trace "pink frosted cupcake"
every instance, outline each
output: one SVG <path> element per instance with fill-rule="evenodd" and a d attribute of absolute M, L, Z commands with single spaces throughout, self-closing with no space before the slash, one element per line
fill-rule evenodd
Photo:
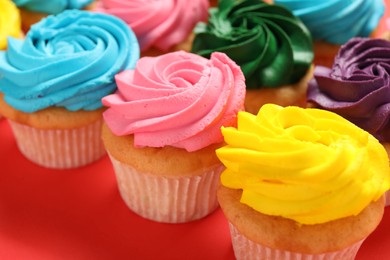
<path fill-rule="evenodd" d="M 115 76 L 119 91 L 104 98 L 102 103 L 109 108 L 103 114 L 105 122 L 102 137 L 113 164 L 122 198 L 132 211 L 148 219 L 160 222 L 177 223 L 199 219 L 211 213 L 217 208 L 216 189 L 220 174 L 224 167 L 215 155 L 215 149 L 221 146 L 223 142 L 220 126 L 236 126 L 236 115 L 243 107 L 245 95 L 245 86 L 244 77 L 239 67 L 224 54 L 215 52 L 210 59 L 182 51 L 178 51 L 155 57 L 145 57 L 140 59 L 135 70 L 127 70 Z"/>
<path fill-rule="evenodd" d="M 223 128 L 222 132 L 227 145 L 217 150 L 217 155 L 226 167 L 221 176 L 221 185 L 218 190 L 218 201 L 230 225 L 234 253 L 237 259 L 294 259 L 309 260 L 334 259 L 353 260 L 362 242 L 376 229 L 384 214 L 384 194 L 390 187 L 390 173 L 387 155 L 382 145 L 371 135 L 335 113 L 318 109 L 306 109 L 292 106 L 284 108 L 273 104 L 265 104 L 256 115 L 245 112 L 238 113 L 238 127 Z"/>
<path fill-rule="evenodd" d="M 149 1 L 121 0 L 100 0 L 97 4 L 95 11 L 110 14 L 118 17 L 125 21 L 128 25 L 135 32 L 140 44 L 142 56 L 156 56 L 168 52 L 180 50 L 189 51 L 192 45 L 193 36 L 192 32 L 196 24 L 200 21 L 206 21 L 208 16 L 209 0 L 168 0 Z"/>

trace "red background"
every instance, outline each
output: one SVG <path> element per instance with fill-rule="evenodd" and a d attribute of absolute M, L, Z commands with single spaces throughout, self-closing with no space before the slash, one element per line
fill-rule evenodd
<path fill-rule="evenodd" d="M 30 162 L 22 156 L 18 150 L 10 128 L 6 120 L 2 119 L 0 125 L 0 259 L 204 259 L 221 259 L 225 260 L 234 259 L 227 223 L 220 209 L 204 219 L 184 224 L 162 224 L 143 219 L 130 211 L 125 205 L 119 195 L 112 166 L 107 156 L 95 163 L 75 170 L 57 170 L 45 169 Z M 388 207 L 380 225 L 376 230 L 363 244 L 356 259 L 390 259 L 390 207 Z M 383 22 L 379 29 L 385 28 Z"/>
<path fill-rule="evenodd" d="M 95 163 L 75 170 L 52 170 L 43 168 L 32 163 L 23 157 L 18 150 L 10 128 L 6 120 L 0 120 L 0 161 L 1 165 L 0 180 L 0 259 L 160 259 L 180 259 L 225 260 L 234 259 L 227 223 L 220 209 L 204 219 L 184 224 L 166 224 L 158 223 L 141 218 L 129 210 L 122 201 L 117 189 L 115 177 L 109 160 L 107 156 Z M 390 207 L 387 207 L 381 225 L 363 244 L 356 259 L 390 259 Z"/>

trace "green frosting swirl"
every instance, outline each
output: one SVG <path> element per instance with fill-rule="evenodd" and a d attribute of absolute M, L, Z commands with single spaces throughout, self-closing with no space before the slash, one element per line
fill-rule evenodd
<path fill-rule="evenodd" d="M 192 52 L 208 58 L 214 51 L 224 52 L 240 66 L 245 76 L 247 88 L 274 87 L 296 83 L 305 75 L 313 59 L 313 52 L 312 41 L 310 33 L 303 23 L 288 10 L 282 6 L 269 4 L 258 0 L 220 0 L 218 8 L 210 8 L 208 23 L 199 22 L 194 30 L 195 36 L 192 48 Z"/>

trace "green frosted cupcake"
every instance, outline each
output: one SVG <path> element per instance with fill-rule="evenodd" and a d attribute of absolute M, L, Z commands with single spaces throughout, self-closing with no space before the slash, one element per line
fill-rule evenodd
<path fill-rule="evenodd" d="M 214 51 L 224 52 L 240 66 L 245 76 L 248 90 L 246 104 L 246 109 L 251 112 L 257 112 L 259 107 L 266 102 L 276 103 L 280 105 L 303 105 L 305 101 L 306 84 L 311 75 L 311 68 L 313 57 L 312 41 L 310 33 L 303 23 L 287 9 L 278 5 L 272 5 L 262 1 L 254 0 L 243 0 L 239 1 L 229 0 L 221 0 L 217 8 L 211 8 L 208 23 L 198 23 L 194 31 L 195 37 L 192 48 L 192 52 L 208 58 Z"/>

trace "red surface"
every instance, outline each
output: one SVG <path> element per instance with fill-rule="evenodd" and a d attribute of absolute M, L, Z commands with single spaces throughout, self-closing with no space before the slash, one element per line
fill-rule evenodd
<path fill-rule="evenodd" d="M 23 157 L 18 150 L 10 128 L 7 121 L 2 119 L 0 125 L 0 259 L 168 259 L 180 259 L 225 260 L 234 259 L 227 223 L 220 209 L 204 219 L 185 224 L 163 224 L 146 220 L 131 212 L 125 205 L 119 195 L 113 170 L 107 156 L 94 164 L 74 170 L 52 170 L 43 168 L 32 163 Z M 390 259 L 390 208 L 389 206 L 379 227 L 364 243 L 356 259 Z"/>
<path fill-rule="evenodd" d="M 143 219 L 130 211 L 125 205 L 119 195 L 112 166 L 107 156 L 95 163 L 75 170 L 52 170 L 43 168 L 30 162 L 22 156 L 18 150 L 8 123 L 3 118 L 0 122 L 0 259 L 95 259 L 180 259 L 225 260 L 234 259 L 227 223 L 220 209 L 204 219 L 185 224 L 162 224 Z M 376 230 L 363 244 L 357 256 L 356 260 L 375 259 L 390 259 L 390 207 L 388 207 L 380 225 Z M 383 22 L 379 29 L 385 28 Z"/>

